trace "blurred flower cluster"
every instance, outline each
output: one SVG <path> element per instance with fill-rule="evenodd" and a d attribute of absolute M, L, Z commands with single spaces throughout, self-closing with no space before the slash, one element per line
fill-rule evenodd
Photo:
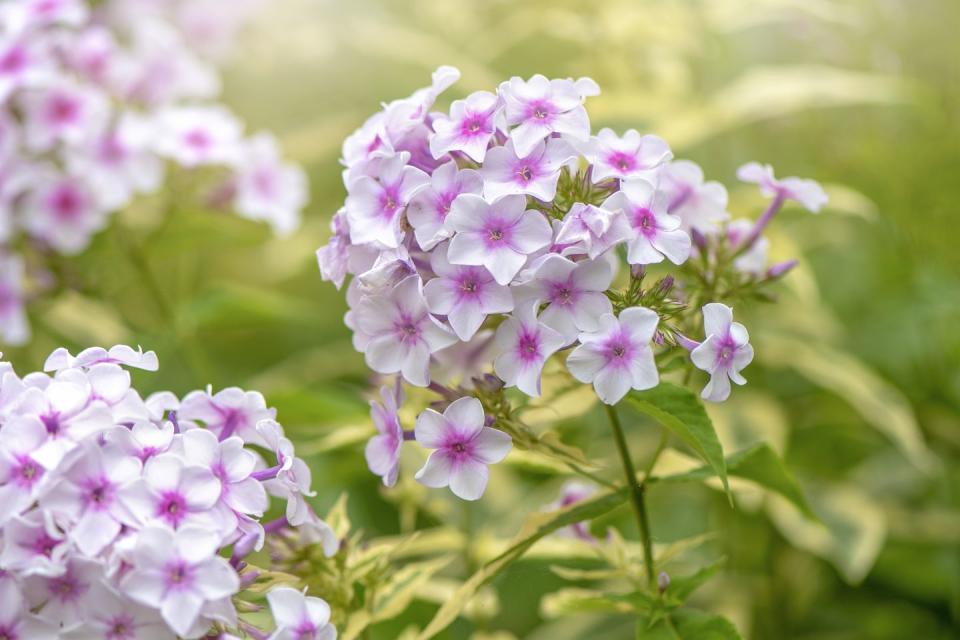
<path fill-rule="evenodd" d="M 329 557 L 340 545 L 334 533 L 306 504 L 312 476 L 259 393 L 230 388 L 215 394 L 198 390 L 181 399 L 166 391 L 143 398 L 132 385 L 126 366 L 153 371 L 159 367 L 155 354 L 117 345 L 109 350 L 94 347 L 74 356 L 60 348 L 47 359 L 45 370 L 19 377 L 8 363 L 0 362 L 0 638 L 194 638 L 235 628 L 264 639 L 267 635 L 238 622 L 236 606 L 257 607 L 245 590 L 256 584 L 264 572 L 243 560 L 270 539 L 292 536 L 319 546 Z M 277 623 L 276 637 L 334 637 L 326 603 L 285 586 L 266 595 Z M 264 523 L 272 497 L 287 503 L 282 516 Z"/>
<path fill-rule="evenodd" d="M 771 168 L 753 162 L 741 168 L 739 178 L 758 184 L 771 205 L 757 220 L 731 219 L 725 186 L 706 179 L 694 162 L 674 159 L 668 144 L 657 136 L 603 129 L 593 136 L 585 103 L 601 89 L 590 79 L 511 78 L 493 92 L 479 91 L 453 103 L 447 113 L 431 111 L 437 97 L 460 77 L 458 70 L 443 66 L 434 73 L 432 85 L 386 105 L 343 143 L 345 203 L 332 222 L 333 238 L 317 252 L 322 276 L 341 287 L 349 273 L 347 325 L 353 330 L 354 345 L 378 374 L 398 374 L 397 389 L 384 389 L 384 404 L 373 407 L 378 433 L 366 450 L 370 467 L 389 485 L 396 481 L 399 450 L 405 438 L 435 450 L 416 478 L 430 487 L 449 486 L 460 498 L 476 499 L 484 492 L 488 464 L 501 460 L 510 448 L 509 437 L 489 427 L 510 422 L 501 391 L 512 386 L 530 398 L 541 395 L 541 376 L 548 359 L 561 354 L 574 381 L 592 384 L 601 401 L 614 406 L 631 390 L 653 389 L 660 381 L 659 363 L 677 349 L 711 377 L 701 393 L 706 400 L 724 401 L 754 355 L 746 328 L 734 321 L 730 303 L 767 295 L 762 288 L 787 272 L 793 263 L 768 266 L 763 229 L 789 199 L 816 213 L 827 200 L 819 184 L 798 178 L 776 179 Z M 399 426 L 400 380 L 439 393 L 445 414 L 427 409 L 410 434 Z M 670 264 L 671 272 L 648 284 L 648 268 Z"/>
<path fill-rule="evenodd" d="M 160 190 L 168 164 L 207 176 L 209 205 L 270 224 L 278 233 L 296 229 L 306 197 L 306 181 L 300 169 L 282 161 L 275 140 L 267 133 L 245 136 L 242 123 L 215 99 L 220 89 L 215 64 L 228 50 L 233 34 L 261 3 L 256 0 L 230 2 L 171 0 L 11 0 L 0 5 L 0 342 L 20 345 L 29 339 L 29 326 L 24 312 L 26 279 L 42 290 L 53 286 L 42 257 L 52 254 L 73 255 L 84 250 L 114 212 L 127 206 L 136 195 Z M 38 256 L 34 264 L 24 258 L 31 252 Z"/>

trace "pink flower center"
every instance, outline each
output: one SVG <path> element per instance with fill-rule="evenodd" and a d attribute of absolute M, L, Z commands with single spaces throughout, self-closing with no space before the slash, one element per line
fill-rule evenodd
<path fill-rule="evenodd" d="M 211 146 L 212 142 L 211 136 L 205 131 L 196 127 L 188 132 L 182 137 L 186 145 L 196 150 L 200 151 L 205 150 Z"/>
<path fill-rule="evenodd" d="M 7 50 L 0 59 L 0 72 L 7 74 L 14 74 L 23 70 L 27 62 L 27 56 L 25 50 L 22 46 L 17 45 Z"/>
<path fill-rule="evenodd" d="M 531 119 L 547 125 L 552 120 L 556 113 L 556 107 L 550 101 L 544 100 L 538 100 L 529 104 L 527 108 L 527 119 Z"/>
<path fill-rule="evenodd" d="M 636 353 L 636 346 L 627 334 L 620 332 L 607 339 L 603 346 L 602 352 L 607 366 L 613 366 L 617 368 L 627 368 L 634 357 Z"/>
<path fill-rule="evenodd" d="M 473 458 L 473 441 L 455 429 L 449 436 L 443 447 L 447 454 L 455 462 L 462 462 Z"/>
<path fill-rule="evenodd" d="M 389 221 L 393 219 L 402 205 L 400 196 L 396 187 L 385 187 L 380 197 L 381 216 Z"/>
<path fill-rule="evenodd" d="M 715 362 L 715 366 L 720 369 L 727 369 L 731 367 L 733 363 L 733 358 L 737 350 L 737 346 L 732 337 L 729 333 L 723 337 L 718 346 Z"/>
<path fill-rule="evenodd" d="M 61 541 L 52 537 L 43 530 L 36 538 L 30 546 L 31 549 L 36 555 L 51 558 L 53 551 Z"/>
<path fill-rule="evenodd" d="M 166 521 L 175 528 L 182 522 L 188 513 L 186 501 L 183 495 L 176 491 L 167 491 L 162 493 L 157 508 L 156 515 Z"/>
<path fill-rule="evenodd" d="M 43 468 L 38 465 L 33 459 L 26 455 L 21 454 L 17 456 L 17 464 L 13 469 L 12 477 L 15 484 L 23 489 L 28 490 L 39 481 L 44 472 Z"/>
<path fill-rule="evenodd" d="M 80 105 L 77 100 L 67 95 L 58 94 L 51 97 L 50 101 L 47 106 L 47 118 L 50 123 L 54 125 L 59 126 L 70 124 L 77 120 L 80 113 Z"/>
<path fill-rule="evenodd" d="M 252 177 L 252 183 L 260 195 L 269 198 L 275 195 L 276 189 L 276 175 L 274 171 L 264 167 L 256 170 Z"/>
<path fill-rule="evenodd" d="M 164 581 L 166 586 L 169 591 L 175 591 L 184 590 L 190 587 L 194 580 L 194 567 L 180 559 L 176 559 L 167 565 L 164 572 Z"/>
<path fill-rule="evenodd" d="M 71 602 L 77 600 L 87 590 L 88 586 L 80 583 L 69 570 L 65 575 L 50 579 L 47 585 L 48 591 L 53 598 L 63 603 Z"/>
<path fill-rule="evenodd" d="M 80 217 L 84 208 L 84 199 L 77 189 L 70 185 L 58 185 L 47 198 L 47 205 L 49 209 L 55 217 L 62 221 L 70 221 Z"/>
<path fill-rule="evenodd" d="M 89 479 L 83 483 L 84 494 L 83 497 L 84 506 L 99 511 L 106 509 L 111 503 L 115 494 L 115 488 L 112 482 L 107 478 L 102 476 L 94 479 Z"/>
<path fill-rule="evenodd" d="M 649 239 L 657 235 L 657 227 L 655 215 L 651 210 L 645 207 L 639 207 L 634 210 L 632 218 L 632 226 L 636 229 L 643 235 Z"/>
<path fill-rule="evenodd" d="M 607 163 L 611 166 L 617 169 L 622 173 L 627 173 L 636 169 L 637 165 L 635 157 L 623 152 L 618 151 L 611 154 L 607 159 Z"/>
<path fill-rule="evenodd" d="M 114 166 L 119 164 L 125 160 L 127 156 L 127 150 L 115 135 L 109 135 L 102 139 L 97 150 L 100 161 L 108 165 Z"/>
<path fill-rule="evenodd" d="M 107 640 L 134 640 L 136 636 L 136 623 L 132 616 L 125 614 L 119 614 L 108 622 Z"/>
<path fill-rule="evenodd" d="M 420 338 L 421 332 L 418 321 L 404 313 L 395 324 L 394 329 L 395 333 L 401 342 L 407 345 L 411 345 L 417 343 Z"/>
<path fill-rule="evenodd" d="M 572 305 L 575 300 L 577 292 L 571 280 L 564 282 L 554 282 L 550 284 L 549 301 L 553 304 L 558 304 L 564 306 Z"/>
<path fill-rule="evenodd" d="M 535 362 L 541 360 L 540 345 L 540 338 L 537 330 L 531 331 L 523 328 L 518 338 L 516 350 L 519 358 L 526 363 Z"/>
<path fill-rule="evenodd" d="M 41 414 L 40 419 L 48 434 L 55 436 L 60 432 L 61 427 L 60 414 L 57 412 L 53 412 L 48 414 Z"/>
<path fill-rule="evenodd" d="M 473 137 L 481 134 L 488 133 L 488 128 L 487 117 L 483 114 L 471 114 L 462 121 L 460 129 L 461 135 L 465 137 Z"/>

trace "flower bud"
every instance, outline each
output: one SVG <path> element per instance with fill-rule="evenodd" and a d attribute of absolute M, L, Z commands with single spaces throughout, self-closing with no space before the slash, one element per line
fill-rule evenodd
<path fill-rule="evenodd" d="M 799 261 L 795 259 L 773 265 L 769 267 L 766 273 L 766 277 L 769 279 L 776 279 L 784 276 L 796 266 Z"/>
<path fill-rule="evenodd" d="M 658 574 L 657 583 L 658 591 L 661 595 L 666 592 L 670 585 L 670 580 L 669 576 L 666 572 L 662 571 Z"/>
<path fill-rule="evenodd" d="M 692 228 L 690 233 L 691 239 L 693 243 L 698 249 L 703 250 L 707 249 L 707 241 L 705 236 L 696 228 Z"/>

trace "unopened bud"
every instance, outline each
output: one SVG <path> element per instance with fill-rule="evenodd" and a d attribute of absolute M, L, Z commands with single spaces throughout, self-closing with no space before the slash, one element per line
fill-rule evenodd
<path fill-rule="evenodd" d="M 657 584 L 658 590 L 661 595 L 666 592 L 670 585 L 670 579 L 669 575 L 665 572 L 661 571 L 658 576 L 657 580 Z"/>
<path fill-rule="evenodd" d="M 682 334 L 678 332 L 674 332 L 675 337 L 678 344 L 686 350 L 691 351 L 698 347 L 701 343 L 691 339 Z"/>
<path fill-rule="evenodd" d="M 776 279 L 784 276 L 798 264 L 798 260 L 794 259 L 776 264 L 769 267 L 766 273 L 766 277 L 769 279 Z"/>
<path fill-rule="evenodd" d="M 672 275 L 667 275 L 658 282 L 657 287 L 657 296 L 664 297 L 669 294 L 672 289 L 674 285 L 675 281 Z"/>
<path fill-rule="evenodd" d="M 638 280 L 642 280 L 646 273 L 646 269 L 645 265 L 631 265 L 631 278 Z"/>

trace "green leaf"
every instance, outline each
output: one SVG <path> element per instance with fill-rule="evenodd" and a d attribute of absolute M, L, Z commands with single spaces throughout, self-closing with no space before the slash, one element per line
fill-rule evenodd
<path fill-rule="evenodd" d="M 632 392 L 626 397 L 626 404 L 638 411 L 649 416 L 674 433 L 697 453 L 712 469 L 721 480 L 729 496 L 726 466 L 722 448 L 712 423 L 699 398 L 688 389 L 662 381 L 657 387 L 646 391 Z"/>
<path fill-rule="evenodd" d="M 634 612 L 634 607 L 629 603 L 609 597 L 602 592 L 594 590 L 578 588 L 566 588 L 545 595 L 540 601 L 540 611 L 542 618 L 551 619 L 567 615 L 587 613 L 601 613 L 628 614 Z"/>
<path fill-rule="evenodd" d="M 454 621 L 477 591 L 523 555 L 530 547 L 543 537 L 557 530 L 575 523 L 595 518 L 609 512 L 623 504 L 627 498 L 627 489 L 604 493 L 561 510 L 531 514 L 509 548 L 498 556 L 487 562 L 466 581 L 441 607 L 429 624 L 418 636 L 419 640 L 426 640 L 435 636 L 442 631 Z"/>
<path fill-rule="evenodd" d="M 813 520 L 817 519 L 798 483 L 771 447 L 765 443 L 761 443 L 731 455 L 726 460 L 727 473 L 731 476 L 742 478 L 753 482 L 784 497 L 795 506 L 807 517 Z M 651 481 L 662 482 L 678 482 L 706 479 L 715 475 L 713 468 L 705 466 L 684 473 L 658 478 L 651 478 Z"/>
<path fill-rule="evenodd" d="M 741 636 L 734 625 L 729 621 L 721 616 L 693 609 L 683 609 L 674 612 L 649 627 L 649 620 L 640 620 L 637 625 L 636 636 L 637 640 L 742 640 Z"/>

